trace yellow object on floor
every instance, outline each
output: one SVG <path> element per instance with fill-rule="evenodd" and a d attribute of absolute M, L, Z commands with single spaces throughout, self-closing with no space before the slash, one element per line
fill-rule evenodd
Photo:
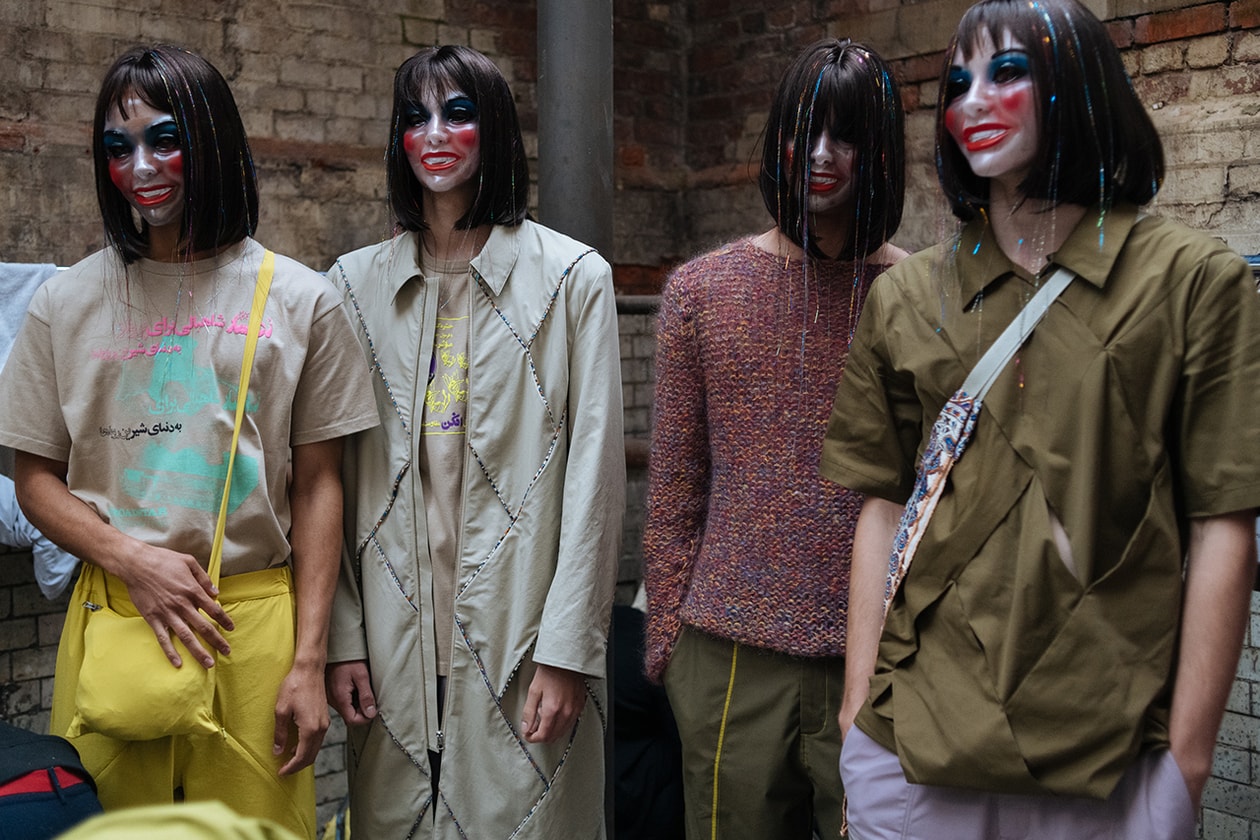
<path fill-rule="evenodd" d="M 298 836 L 268 820 L 245 817 L 237 814 L 221 802 L 197 802 L 123 809 L 93 817 L 60 836 L 58 840 L 298 840 Z"/>

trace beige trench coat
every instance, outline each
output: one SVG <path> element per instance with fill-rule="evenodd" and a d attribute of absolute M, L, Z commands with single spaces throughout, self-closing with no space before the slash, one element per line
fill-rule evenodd
<path fill-rule="evenodd" d="M 454 640 L 444 721 L 438 720 L 430 558 L 414 431 L 423 409 L 438 299 L 417 269 L 416 236 L 410 232 L 342 257 L 329 274 L 342 289 L 369 361 L 382 426 L 348 441 L 346 477 L 347 557 L 334 607 L 329 662 L 367 659 L 379 710 L 372 723 L 349 733 L 352 831 L 363 838 L 603 838 L 604 735 L 607 719 L 605 652 L 624 508 L 625 478 L 619 344 L 610 267 L 594 250 L 528 220 L 517 228 L 496 226 L 472 268 L 462 554 L 456 580 Z M 518 730 L 536 662 L 588 674 L 588 700 L 573 733 L 550 744 L 527 744 Z M 439 796 L 432 802 L 429 751 L 442 752 Z"/>

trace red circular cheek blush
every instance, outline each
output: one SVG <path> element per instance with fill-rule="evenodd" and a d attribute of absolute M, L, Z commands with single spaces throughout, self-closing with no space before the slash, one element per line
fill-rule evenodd
<path fill-rule="evenodd" d="M 120 159 L 112 158 L 108 164 L 110 179 L 117 189 L 127 195 L 130 191 L 131 182 L 130 171 L 130 166 Z"/>
<path fill-rule="evenodd" d="M 165 165 L 169 173 L 173 176 L 178 178 L 182 178 L 184 170 L 184 162 L 182 149 L 173 152 L 164 158 Z"/>
<path fill-rule="evenodd" d="M 476 124 L 471 124 L 466 126 L 452 127 L 449 132 L 451 144 L 466 154 L 475 148 L 477 142 L 478 130 Z"/>
<path fill-rule="evenodd" d="M 1017 116 L 1028 107 L 1029 91 L 1025 86 L 1021 86 L 1002 91 L 999 95 L 998 102 L 1008 115 Z"/>
<path fill-rule="evenodd" d="M 409 156 L 414 154 L 418 145 L 420 144 L 420 133 L 417 131 L 405 131 L 402 136 L 402 143 L 405 154 Z"/>

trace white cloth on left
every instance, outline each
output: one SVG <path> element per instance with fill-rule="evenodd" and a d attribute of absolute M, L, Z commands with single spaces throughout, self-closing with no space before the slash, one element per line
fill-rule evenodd
<path fill-rule="evenodd" d="M 58 598 L 67 588 L 74 578 L 79 562 L 78 558 L 55 545 L 30 523 L 20 509 L 16 499 L 14 482 L 6 476 L 0 475 L 0 543 L 19 548 L 28 548 L 32 551 L 36 580 L 44 597 L 50 600 Z"/>
<path fill-rule="evenodd" d="M 35 290 L 58 269 L 54 264 L 0 262 L 0 288 L 5 291 L 0 297 L 0 369 L 4 366 Z"/>
<path fill-rule="evenodd" d="M 0 543 L 19 548 L 31 548 L 33 557 L 36 580 L 44 596 L 52 601 L 61 595 L 72 581 L 79 562 L 78 558 L 62 550 L 46 538 L 26 518 L 17 504 L 13 480 L 0 474 Z M 0 298 L 0 369 L 4 366 L 35 290 L 58 269 L 54 264 L 28 263 L 0 263 L 0 287 L 6 291 Z"/>

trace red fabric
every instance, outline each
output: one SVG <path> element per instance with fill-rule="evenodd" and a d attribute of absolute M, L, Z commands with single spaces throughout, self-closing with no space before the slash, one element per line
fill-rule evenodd
<path fill-rule="evenodd" d="M 0 796 L 4 796 L 27 793 L 50 792 L 54 790 L 48 769 L 36 770 L 0 786 Z M 56 767 L 51 769 L 56 776 L 60 788 L 67 788 L 86 782 L 73 772 L 61 767 Z"/>

